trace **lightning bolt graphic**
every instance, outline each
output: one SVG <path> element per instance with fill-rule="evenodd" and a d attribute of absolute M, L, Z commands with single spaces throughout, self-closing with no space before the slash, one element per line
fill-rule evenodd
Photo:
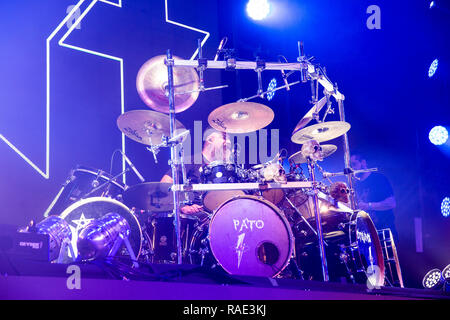
<path fill-rule="evenodd" d="M 240 266 L 240 265 L 245 249 L 244 239 L 246 234 L 244 233 L 243 233 L 238 236 L 238 238 L 237 243 L 235 248 L 238 255 L 238 270 Z"/>

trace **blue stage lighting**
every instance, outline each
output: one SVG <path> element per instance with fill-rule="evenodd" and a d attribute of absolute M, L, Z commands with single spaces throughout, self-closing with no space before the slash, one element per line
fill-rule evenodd
<path fill-rule="evenodd" d="M 444 217 L 449 217 L 450 215 L 450 197 L 445 197 L 442 202 L 441 205 L 441 212 Z"/>
<path fill-rule="evenodd" d="M 432 63 L 429 68 L 428 74 L 429 78 L 433 77 L 437 70 L 438 66 L 438 59 L 435 59 Z"/>
<path fill-rule="evenodd" d="M 246 9 L 248 16 L 254 20 L 262 20 L 266 18 L 269 15 L 270 11 L 270 3 L 266 0 L 249 0 L 247 4 Z"/>
<path fill-rule="evenodd" d="M 277 86 L 277 82 L 275 78 L 273 78 L 270 82 L 267 89 L 268 92 L 266 98 L 267 96 L 267 100 L 272 100 L 275 94 L 275 91 L 273 91 L 276 87 Z"/>
<path fill-rule="evenodd" d="M 434 7 L 435 6 L 435 2 L 433 1 L 431 1 L 429 6 L 430 8 L 430 9 Z"/>
<path fill-rule="evenodd" d="M 429 138 L 432 144 L 433 143 L 435 145 L 441 145 L 447 142 L 448 138 L 448 132 L 446 128 L 442 126 L 436 126 L 432 128 L 429 133 Z"/>

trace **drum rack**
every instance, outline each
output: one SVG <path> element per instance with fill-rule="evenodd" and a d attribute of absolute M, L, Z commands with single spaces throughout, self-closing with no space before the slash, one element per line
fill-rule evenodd
<path fill-rule="evenodd" d="M 264 61 L 237 61 L 233 58 L 222 61 L 210 61 L 202 58 L 202 48 L 199 41 L 199 49 L 198 60 L 174 60 L 171 51 L 167 50 L 166 58 L 164 63 L 167 67 L 168 77 L 167 89 L 169 102 L 170 132 L 170 139 L 175 138 L 175 97 L 174 78 L 173 67 L 190 67 L 200 71 L 200 83 L 203 83 L 203 73 L 206 69 L 239 70 L 253 70 L 258 72 L 258 86 L 261 90 L 261 72 L 264 70 L 297 71 L 301 71 L 301 79 L 303 83 L 307 82 L 308 78 L 316 81 L 323 86 L 326 94 L 335 98 L 338 104 L 340 120 L 345 121 L 344 105 L 343 102 L 345 98 L 343 94 L 338 91 L 337 85 L 331 82 L 320 67 L 313 64 L 307 59 L 303 52 L 303 43 L 298 41 L 299 55 L 296 63 L 267 63 Z M 176 144 L 171 144 L 171 158 L 170 162 L 173 180 L 174 220 L 177 248 L 177 260 L 178 264 L 182 264 L 181 247 L 181 234 L 179 189 L 188 189 L 194 187 L 180 187 L 177 169 L 177 164 L 180 163 L 179 155 L 176 150 Z M 316 222 L 318 234 L 323 277 L 324 281 L 329 281 L 328 271 L 324 248 L 323 237 L 321 229 L 321 220 L 318 205 L 318 191 L 314 176 L 315 161 L 309 159 L 308 165 L 313 182 L 309 188 L 312 188 L 313 192 Z M 350 155 L 348 137 L 345 132 L 343 142 L 345 171 L 351 172 L 350 165 Z M 356 208 L 355 198 L 352 191 L 350 198 L 352 210 Z M 350 190 L 353 190 L 352 176 L 348 173 L 347 177 Z M 260 185 L 250 185 L 249 188 L 260 190 Z"/>

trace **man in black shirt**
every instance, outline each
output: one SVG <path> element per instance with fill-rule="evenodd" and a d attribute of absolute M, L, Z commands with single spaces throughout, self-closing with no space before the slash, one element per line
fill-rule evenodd
<path fill-rule="evenodd" d="M 206 138 L 203 145 L 202 154 L 203 164 L 185 164 L 186 177 L 192 184 L 200 183 L 200 173 L 199 169 L 205 164 L 208 164 L 215 161 L 226 162 L 231 162 L 232 156 L 232 148 L 230 139 L 225 133 L 217 131 L 213 129 L 209 129 L 205 131 Z M 183 214 L 195 214 L 203 211 L 203 206 L 196 201 L 194 199 L 193 204 L 184 206 L 180 209 Z M 162 178 L 160 182 L 173 183 L 171 170 L 169 170 Z M 180 181 L 184 183 L 182 178 L 180 174 Z M 197 194 L 195 198 L 199 198 Z"/>
<path fill-rule="evenodd" d="M 392 232 L 395 242 L 398 242 L 398 234 L 395 225 L 395 218 L 393 209 L 396 207 L 396 203 L 392 187 L 388 179 L 383 174 L 375 172 L 367 172 L 357 175 L 358 180 L 357 180 L 354 187 L 355 189 L 358 202 L 358 208 L 367 212 L 368 212 L 378 230 L 389 228 Z M 353 170 L 368 169 L 367 162 L 360 154 L 351 155 L 351 166 Z"/>

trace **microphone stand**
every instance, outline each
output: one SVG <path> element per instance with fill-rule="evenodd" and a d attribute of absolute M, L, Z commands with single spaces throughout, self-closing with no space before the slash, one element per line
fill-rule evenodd
<path fill-rule="evenodd" d="M 116 179 L 130 170 L 130 168 L 126 168 L 125 170 L 113 177 L 109 179 L 105 182 L 93 189 L 82 197 L 82 199 L 83 199 L 89 196 L 106 185 L 109 184 Z"/>

